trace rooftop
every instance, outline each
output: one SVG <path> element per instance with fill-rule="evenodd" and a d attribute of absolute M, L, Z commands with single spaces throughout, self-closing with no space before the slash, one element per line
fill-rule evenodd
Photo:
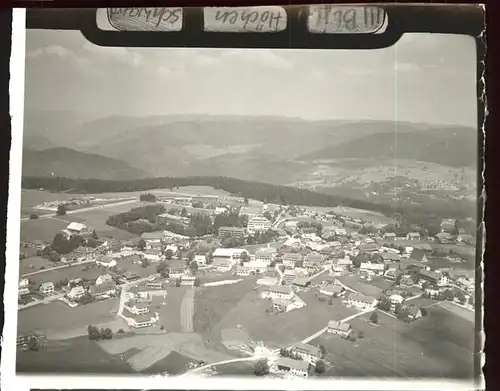
<path fill-rule="evenodd" d="M 307 372 L 309 369 L 309 363 L 306 361 L 300 360 L 296 360 L 289 358 L 285 357 L 281 357 L 276 360 L 276 365 L 283 367 L 296 369 L 295 370 Z"/>
<path fill-rule="evenodd" d="M 328 327 L 334 329 L 342 331 L 347 331 L 351 328 L 350 324 L 339 321 L 333 320 L 332 320 L 328 322 Z"/>
<path fill-rule="evenodd" d="M 321 357 L 321 350 L 319 347 L 312 345 L 308 344 L 298 343 L 293 346 L 293 350 L 302 353 L 310 354 L 317 357 Z"/>
<path fill-rule="evenodd" d="M 278 285 L 272 285 L 274 286 L 269 286 L 269 291 L 272 292 L 288 294 L 292 294 L 293 292 L 291 288 L 286 286 Z"/>

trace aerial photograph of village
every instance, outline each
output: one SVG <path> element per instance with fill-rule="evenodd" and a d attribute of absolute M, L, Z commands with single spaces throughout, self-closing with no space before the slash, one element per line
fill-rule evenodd
<path fill-rule="evenodd" d="M 395 65 L 394 47 L 375 51 L 274 51 L 154 49 L 96 47 L 75 31 L 27 30 L 26 81 L 19 253 L 17 373 L 143 374 L 265 377 L 274 378 L 369 377 L 470 379 L 474 378 L 477 214 L 477 128 L 474 43 L 459 36 L 406 35 L 396 44 L 400 66 Z M 328 75 L 337 66 L 337 76 Z"/>

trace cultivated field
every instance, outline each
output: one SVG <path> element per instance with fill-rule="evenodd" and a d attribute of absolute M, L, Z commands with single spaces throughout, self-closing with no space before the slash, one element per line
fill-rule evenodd
<path fill-rule="evenodd" d="M 47 346 L 43 348 L 43 351 L 35 352 L 18 352 L 16 366 L 17 372 L 40 373 L 69 373 L 122 374 L 133 373 L 133 371 L 127 363 L 118 357 L 114 357 L 109 355 L 102 350 L 95 341 L 90 341 L 86 336 L 69 340 L 61 341 L 48 341 Z"/>
<path fill-rule="evenodd" d="M 435 377 L 470 378 L 473 373 L 473 324 L 437 307 L 428 308 L 428 316 L 409 324 L 392 318 L 380 313 L 378 326 L 372 326 L 367 323 L 368 315 L 353 319 L 350 323 L 355 331 L 364 333 L 364 338 L 358 338 L 355 343 L 349 342 L 337 336 L 324 334 L 310 343 L 324 345 L 328 352 L 328 359 L 333 365 L 327 374 L 332 376 L 401 377 Z"/>
<path fill-rule="evenodd" d="M 73 195 L 65 193 L 52 193 L 47 191 L 43 191 L 27 189 L 21 189 L 21 213 L 27 216 L 32 213 L 40 214 L 40 210 L 32 208 L 44 202 L 51 201 L 68 200 L 75 197 Z"/>
<path fill-rule="evenodd" d="M 61 335 L 66 336 L 74 332 L 80 333 L 83 328 L 85 335 L 88 324 L 99 324 L 106 323 L 116 320 L 115 315 L 118 308 L 118 299 L 108 299 L 73 308 L 60 301 L 51 302 L 50 304 L 41 304 L 18 311 L 18 333 L 22 335 L 31 332 L 38 332 L 52 339 L 59 339 Z M 118 331 L 118 329 L 112 331 Z"/>
<path fill-rule="evenodd" d="M 158 312 L 160 320 L 161 326 L 162 324 L 167 332 L 182 332 L 181 321 L 181 304 L 187 289 L 192 289 L 188 287 L 183 286 L 179 287 L 175 287 L 169 288 L 165 307 L 159 308 L 153 307 L 152 311 Z M 164 301 L 163 297 L 153 297 L 153 306 Z"/>

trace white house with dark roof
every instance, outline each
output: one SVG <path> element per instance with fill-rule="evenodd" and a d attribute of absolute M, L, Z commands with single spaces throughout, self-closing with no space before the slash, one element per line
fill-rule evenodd
<path fill-rule="evenodd" d="M 211 265 L 215 269 L 220 272 L 228 272 L 232 269 L 234 264 L 233 263 L 230 259 L 220 259 L 214 258 L 214 259 Z"/>
<path fill-rule="evenodd" d="M 301 360 L 296 360 L 286 357 L 279 357 L 275 363 L 278 371 L 292 375 L 300 377 L 307 377 L 309 372 L 310 364 L 309 362 Z"/>
<path fill-rule="evenodd" d="M 263 297 L 271 298 L 272 299 L 292 299 L 294 296 L 293 290 L 290 287 L 281 285 L 271 285 L 273 286 L 269 286 L 267 290 L 263 292 Z"/>
<path fill-rule="evenodd" d="M 53 283 L 51 282 L 46 282 L 42 284 L 41 285 L 39 290 L 42 294 L 47 295 L 49 295 L 54 293 L 55 291 L 55 287 Z"/>
<path fill-rule="evenodd" d="M 72 222 L 61 232 L 63 233 L 68 237 L 70 237 L 74 235 L 85 235 L 90 234 L 92 233 L 92 229 L 84 224 L 76 222 Z"/>
<path fill-rule="evenodd" d="M 286 268 L 294 268 L 297 262 L 302 262 L 303 258 L 301 254 L 297 253 L 290 252 L 282 255 L 281 259 L 283 264 Z"/>
<path fill-rule="evenodd" d="M 345 291 L 345 290 L 341 285 L 333 284 L 324 284 L 319 288 L 319 292 L 325 295 L 335 297 L 341 296 Z"/>
<path fill-rule="evenodd" d="M 342 336 L 342 337 L 346 337 L 350 335 L 352 331 L 350 324 L 339 321 L 332 320 L 328 322 L 327 330 L 325 330 L 329 333 Z"/>
<path fill-rule="evenodd" d="M 259 232 L 267 232 L 272 226 L 271 222 L 264 217 L 258 216 L 249 219 L 247 226 L 247 229 L 248 233 L 253 234 Z"/>
<path fill-rule="evenodd" d="M 352 293 L 348 295 L 346 300 L 347 304 L 363 310 L 368 309 L 375 308 L 377 301 L 374 297 L 361 294 L 362 293 Z"/>
<path fill-rule="evenodd" d="M 385 266 L 383 265 L 385 264 L 381 264 L 366 262 L 362 262 L 359 270 L 361 274 L 364 274 L 369 276 L 378 275 L 383 275 Z"/>
<path fill-rule="evenodd" d="M 77 286 L 73 287 L 67 295 L 69 299 L 78 299 L 86 295 L 86 290 L 80 285 Z"/>
<path fill-rule="evenodd" d="M 322 353 L 321 349 L 317 346 L 302 343 L 298 343 L 291 347 L 290 351 L 296 354 L 304 360 L 314 365 L 317 361 L 321 359 Z"/>
<path fill-rule="evenodd" d="M 265 263 L 268 266 L 273 262 L 276 257 L 277 253 L 277 249 L 270 247 L 266 247 L 260 249 L 256 251 L 255 256 L 255 260 L 259 262 Z"/>

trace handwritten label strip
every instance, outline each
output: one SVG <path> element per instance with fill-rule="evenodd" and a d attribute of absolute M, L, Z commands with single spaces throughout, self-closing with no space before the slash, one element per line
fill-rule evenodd
<path fill-rule="evenodd" d="M 239 32 L 244 33 L 246 32 L 259 33 L 280 32 L 285 30 L 287 25 L 287 14 L 284 8 L 277 6 L 259 6 L 257 7 L 208 7 L 204 8 L 204 29 L 208 32 Z"/>
<path fill-rule="evenodd" d="M 346 6 L 324 5 L 309 6 L 308 28 L 310 33 L 327 34 L 342 34 L 375 33 L 382 29 L 385 23 L 386 14 L 382 8 L 373 6 Z"/>
<path fill-rule="evenodd" d="M 170 32 L 182 30 L 183 8 L 153 8 L 135 7 L 133 8 L 109 8 L 107 11 L 109 23 L 116 29 L 122 31 L 159 31 Z"/>

